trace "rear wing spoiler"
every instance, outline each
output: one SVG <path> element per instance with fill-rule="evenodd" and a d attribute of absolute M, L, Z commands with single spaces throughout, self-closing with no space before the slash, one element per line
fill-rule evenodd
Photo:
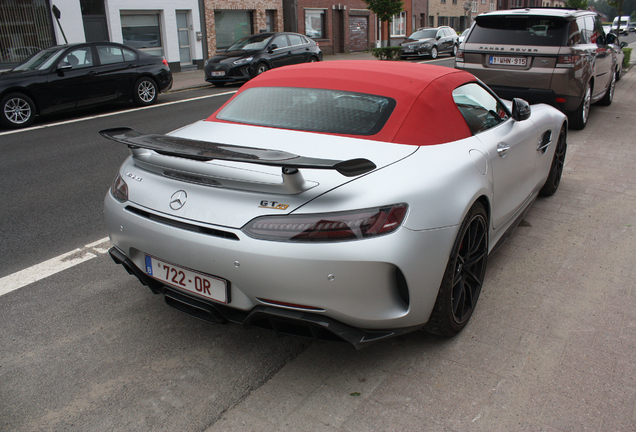
<path fill-rule="evenodd" d="M 100 130 L 99 132 L 103 137 L 126 145 L 131 149 L 140 148 L 153 150 L 162 154 L 202 161 L 219 160 L 240 162 L 271 166 L 277 166 L 283 168 L 283 172 L 291 174 L 295 170 L 302 168 L 311 169 L 328 169 L 335 170 L 345 177 L 352 177 L 361 175 L 376 169 L 376 165 L 367 159 L 361 158 L 346 160 L 345 161 L 325 159 L 309 158 L 282 151 L 240 146 L 162 135 L 144 135 L 134 129 L 125 127 Z"/>

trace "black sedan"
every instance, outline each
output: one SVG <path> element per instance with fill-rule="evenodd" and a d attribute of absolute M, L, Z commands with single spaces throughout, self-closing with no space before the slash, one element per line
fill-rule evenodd
<path fill-rule="evenodd" d="M 171 88 L 172 84 L 172 76 L 166 60 L 160 56 L 152 56 L 135 49 L 120 44 L 105 42 L 95 42 L 55 46 L 42 50 L 11 70 L 0 74 L 0 123 L 7 128 L 17 128 L 29 126 L 34 120 L 35 116 L 61 111 L 77 109 L 99 104 L 132 99 L 139 106 L 147 106 L 156 102 L 158 94 Z"/>
<path fill-rule="evenodd" d="M 317 43 L 308 37 L 294 33 L 261 33 L 241 38 L 224 51 L 218 53 L 205 63 L 205 80 L 217 86 L 222 86 L 229 83 L 246 81 L 272 68 L 300 63 L 322 61 L 322 53 Z"/>

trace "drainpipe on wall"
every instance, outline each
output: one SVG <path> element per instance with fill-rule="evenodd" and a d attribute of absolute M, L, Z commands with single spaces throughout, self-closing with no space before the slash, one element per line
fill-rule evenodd
<path fill-rule="evenodd" d="M 205 61 L 209 59 L 207 39 L 207 30 L 205 14 L 205 0 L 199 0 L 199 9 L 200 23 L 202 36 L 201 45 L 202 43 L 203 60 L 202 68 L 205 63 Z"/>

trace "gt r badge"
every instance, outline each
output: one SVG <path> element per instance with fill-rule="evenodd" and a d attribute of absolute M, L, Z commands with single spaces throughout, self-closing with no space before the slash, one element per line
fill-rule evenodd
<path fill-rule="evenodd" d="M 170 207 L 174 210 L 178 210 L 182 208 L 185 204 L 187 200 L 187 193 L 183 190 L 179 190 L 172 195 L 170 201 Z"/>
<path fill-rule="evenodd" d="M 273 201 L 270 201 L 264 200 L 260 202 L 259 208 L 266 208 L 280 210 L 285 210 L 290 206 L 286 204 L 281 204 L 277 202 Z"/>
<path fill-rule="evenodd" d="M 126 176 L 139 182 L 143 181 L 142 180 L 142 178 L 136 175 L 129 172 L 126 172 Z"/>

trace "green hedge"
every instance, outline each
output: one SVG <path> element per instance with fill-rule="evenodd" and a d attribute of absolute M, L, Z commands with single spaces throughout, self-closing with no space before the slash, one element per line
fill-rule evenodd
<path fill-rule="evenodd" d="M 632 48 L 623 48 L 624 57 L 623 64 L 623 68 L 628 68 L 629 66 L 631 56 Z"/>
<path fill-rule="evenodd" d="M 402 47 L 398 46 L 391 47 L 386 47 L 376 48 L 372 49 L 372 55 L 380 60 L 399 60 L 401 57 Z"/>

